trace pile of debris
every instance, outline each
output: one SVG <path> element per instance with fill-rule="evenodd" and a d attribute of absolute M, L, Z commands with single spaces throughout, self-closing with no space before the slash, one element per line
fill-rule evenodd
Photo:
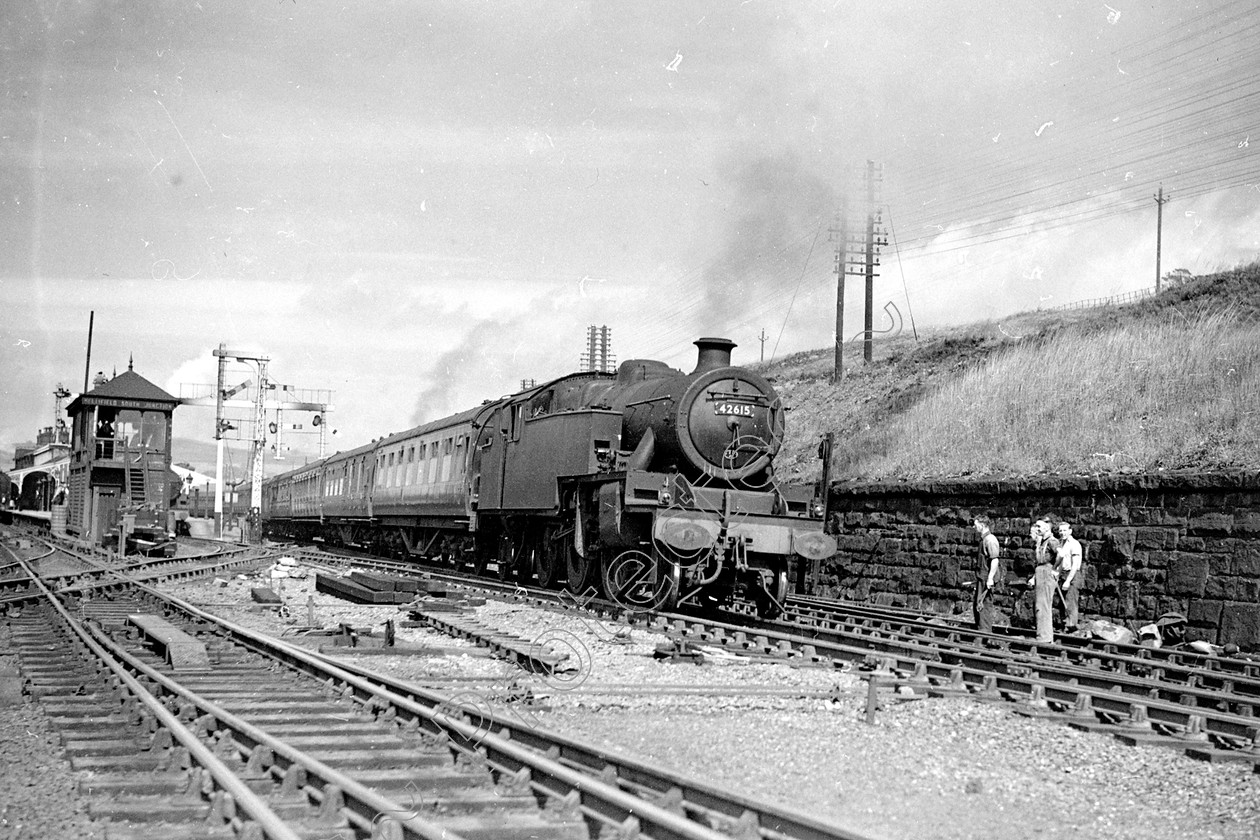
<path fill-rule="evenodd" d="M 1188 619 L 1180 613 L 1170 612 L 1162 615 L 1151 623 L 1132 629 L 1101 619 L 1082 622 L 1082 628 L 1090 637 L 1120 644 L 1136 645 L 1153 648 L 1180 648 L 1207 655 L 1233 657 L 1244 656 L 1236 644 L 1217 645 L 1204 640 L 1188 640 Z"/>
<path fill-rule="evenodd" d="M 262 571 L 263 577 L 269 577 L 274 585 L 276 581 L 290 578 L 297 579 L 304 579 L 308 577 L 310 571 L 305 567 L 300 565 L 298 560 L 292 557 L 285 556 L 278 559 L 276 563 Z"/>

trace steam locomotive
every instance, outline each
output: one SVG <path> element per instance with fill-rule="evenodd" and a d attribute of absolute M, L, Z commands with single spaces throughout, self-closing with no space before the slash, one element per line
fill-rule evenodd
<path fill-rule="evenodd" d="M 758 373 L 730 365 L 733 341 L 701 337 L 696 369 L 686 374 L 656 360 L 623 361 L 616 373 L 579 372 L 387 437 L 264 481 L 261 512 L 264 534 L 469 566 L 481 575 L 492 569 L 504 580 L 531 580 L 552 588 L 562 581 L 573 594 L 599 591 L 633 609 L 673 608 L 681 604 L 722 604 L 740 596 L 751 599 L 763 614 L 777 613 L 788 592 L 790 564 L 822 560 L 836 552 L 836 540 L 823 532 L 823 486 L 787 488 L 777 482 L 772 468 L 783 437 L 785 411 L 772 385 Z"/>

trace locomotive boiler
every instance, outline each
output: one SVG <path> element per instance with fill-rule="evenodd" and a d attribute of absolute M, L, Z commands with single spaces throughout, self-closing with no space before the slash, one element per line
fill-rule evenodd
<path fill-rule="evenodd" d="M 731 365 L 732 341 L 702 337 L 695 369 L 687 374 L 654 360 L 623 361 L 616 373 L 586 372 L 572 374 L 265 481 L 263 515 L 269 533 L 470 565 L 481 574 L 493 568 L 501 579 L 536 580 L 545 587 L 564 582 L 573 593 L 601 592 L 631 608 L 667 608 L 683 603 L 717 603 L 742 595 L 752 598 L 764 614 L 777 611 L 787 593 L 790 566 L 795 562 L 821 560 L 835 552 L 835 540 L 824 533 L 820 489 L 782 487 L 772 469 L 784 433 L 784 409 L 772 385 L 757 373 Z"/>

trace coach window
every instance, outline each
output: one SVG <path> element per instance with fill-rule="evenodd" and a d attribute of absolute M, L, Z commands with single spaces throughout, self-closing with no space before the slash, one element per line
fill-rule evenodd
<path fill-rule="evenodd" d="M 436 483 L 438 476 L 439 454 L 439 443 L 435 441 L 428 445 L 429 454 L 428 475 L 427 481 L 431 484 Z"/>
<path fill-rule="evenodd" d="M 456 438 L 455 447 L 455 453 L 454 474 L 461 477 L 465 471 L 466 436 L 461 435 Z"/>
<path fill-rule="evenodd" d="M 451 474 L 451 466 L 453 450 L 453 438 L 446 438 L 443 442 L 442 479 L 442 481 L 449 481 Z"/>
<path fill-rule="evenodd" d="M 407 464 L 405 484 L 410 485 L 415 484 L 415 446 L 408 447 L 407 458 Z"/>

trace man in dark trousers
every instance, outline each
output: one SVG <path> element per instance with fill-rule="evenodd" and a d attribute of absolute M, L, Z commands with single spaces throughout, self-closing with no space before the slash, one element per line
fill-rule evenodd
<path fill-rule="evenodd" d="M 976 531 L 980 536 L 980 542 L 975 570 L 976 577 L 974 603 L 975 623 L 978 630 L 985 632 L 992 632 L 994 608 L 992 599 L 994 587 L 998 579 L 1000 565 L 999 560 L 1000 547 L 997 538 L 991 531 L 992 523 L 988 517 L 981 516 L 974 519 L 973 523 Z"/>

